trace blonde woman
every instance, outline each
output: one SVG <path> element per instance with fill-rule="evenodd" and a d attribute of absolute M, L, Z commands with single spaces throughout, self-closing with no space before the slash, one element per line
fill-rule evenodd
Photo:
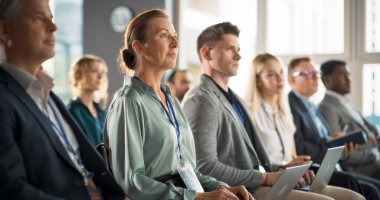
<path fill-rule="evenodd" d="M 305 155 L 297 156 L 294 140 L 295 126 L 293 122 L 289 107 L 285 102 L 283 93 L 285 82 L 284 74 L 279 59 L 268 53 L 256 55 L 252 63 L 250 78 L 250 85 L 247 97 L 247 101 L 251 112 L 256 130 L 265 147 L 272 165 L 282 165 L 283 167 L 294 166 L 311 162 L 310 156 Z M 353 191 L 338 187 L 330 186 L 326 186 L 325 188 L 314 192 L 321 194 L 337 199 L 355 199 L 363 197 Z"/>
<path fill-rule="evenodd" d="M 292 161 L 293 158 L 298 158 L 291 164 L 302 164 L 311 158 L 308 156 L 303 156 L 297 157 L 293 136 L 295 132 L 295 128 L 289 108 L 285 102 L 283 93 L 285 82 L 283 71 L 279 60 L 275 56 L 265 53 L 256 56 L 252 63 L 249 88 L 247 99 L 253 118 L 256 129 L 266 149 L 272 164 L 284 165 Z"/>
<path fill-rule="evenodd" d="M 103 142 L 103 131 L 106 113 L 98 102 L 102 99 L 102 103 L 106 104 L 107 98 L 108 79 L 107 78 L 107 66 L 104 60 L 98 56 L 86 54 L 79 57 L 73 64 L 70 71 L 70 83 L 73 89 L 74 95 L 74 100 L 71 100 L 67 106 L 70 112 L 82 129 L 92 145 L 95 146 Z"/>

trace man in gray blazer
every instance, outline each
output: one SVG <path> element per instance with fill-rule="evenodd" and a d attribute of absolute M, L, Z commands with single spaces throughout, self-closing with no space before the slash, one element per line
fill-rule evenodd
<path fill-rule="evenodd" d="M 324 98 L 319 105 L 319 111 L 323 114 L 331 128 L 332 133 L 339 132 L 341 135 L 358 130 L 361 130 L 368 138 L 367 144 L 361 146 L 358 148 L 378 156 L 378 146 L 377 142 L 378 132 L 375 127 L 366 120 L 349 102 L 345 95 L 350 92 L 350 84 L 349 73 L 346 67 L 346 63 L 338 60 L 330 60 L 321 65 L 322 80 L 327 90 Z M 376 165 L 373 164 L 356 166 L 348 166 L 347 168 L 364 174 L 373 176 L 380 166 L 379 158 L 377 158 Z M 379 172 L 375 178 L 379 179 L 380 174 Z"/>
<path fill-rule="evenodd" d="M 346 67 L 346 63 L 343 61 L 335 60 L 331 60 L 326 62 L 321 65 L 322 80 L 327 90 L 324 98 L 320 104 L 319 109 L 324 115 L 328 121 L 333 132 L 350 132 L 358 130 L 362 130 L 369 138 L 370 142 L 373 144 L 378 144 L 376 139 L 379 135 L 378 131 L 374 125 L 373 125 L 361 115 L 361 113 L 354 108 L 344 96 L 350 92 L 350 84 L 349 73 Z"/>
<path fill-rule="evenodd" d="M 203 74 L 201 77 L 200 84 L 191 89 L 185 96 L 182 106 L 193 132 L 195 142 L 197 158 L 197 165 L 200 172 L 210 175 L 231 185 L 245 185 L 248 190 L 253 193 L 256 199 L 263 199 L 270 188 L 282 173 L 282 170 L 277 170 L 279 166 L 271 166 L 266 152 L 255 130 L 247 107 L 244 103 L 228 86 L 229 78 L 237 74 L 240 59 L 238 38 L 239 32 L 237 27 L 228 22 L 212 25 L 204 30 L 199 36 L 197 42 L 197 50 L 203 66 Z M 287 198 L 294 199 L 329 199 L 322 195 L 298 191 L 292 191 Z M 345 195 L 349 198 L 354 196 L 360 199 L 360 196 L 348 190 L 341 192 L 326 186 L 320 193 L 323 194 Z M 309 182 L 312 179 L 314 174 L 307 173 L 305 177 Z M 265 170 L 259 170 L 259 168 L 265 168 Z M 263 172 L 266 170 L 270 172 Z"/>

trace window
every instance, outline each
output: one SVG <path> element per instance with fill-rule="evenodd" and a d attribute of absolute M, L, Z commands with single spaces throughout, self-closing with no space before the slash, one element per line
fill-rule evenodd
<path fill-rule="evenodd" d="M 367 117 L 371 122 L 375 124 L 380 125 L 380 104 L 378 103 L 380 99 L 380 87 L 379 89 L 380 81 L 380 63 L 378 64 L 365 64 L 363 70 L 363 80 L 367 80 L 363 82 L 363 100 L 364 98 L 365 102 L 363 105 L 363 115 Z"/>
<path fill-rule="evenodd" d="M 365 46 L 366 52 L 372 53 L 376 52 L 380 52 L 380 1 L 376 0 L 366 0 L 366 10 L 365 8 L 366 13 L 365 14 L 366 34 L 365 41 L 366 39 Z"/>
<path fill-rule="evenodd" d="M 251 62 L 255 55 L 255 47 L 257 14 L 256 13 L 257 1 L 240 1 L 237 4 L 235 1 L 225 0 L 210 0 L 206 1 L 202 0 L 185 0 L 180 2 L 180 11 L 181 15 L 179 25 L 179 33 L 180 49 L 179 62 L 177 67 L 182 68 L 187 68 L 195 77 L 199 77 L 201 71 L 201 67 L 197 52 L 196 51 L 196 41 L 199 34 L 207 27 L 217 23 L 228 21 L 238 26 L 240 30 L 239 42 L 240 44 L 242 58 L 240 61 L 240 65 L 238 73 L 236 77 L 231 78 L 229 86 L 238 94 L 241 95 L 245 92 L 245 84 L 241 84 L 247 81 L 248 76 L 246 76 Z"/>
<path fill-rule="evenodd" d="M 275 55 L 308 54 L 340 54 L 344 52 L 344 0 L 267 0 L 267 15 L 266 42 L 267 50 Z"/>
<path fill-rule="evenodd" d="M 71 96 L 69 88 L 69 71 L 72 60 L 82 54 L 82 29 L 83 25 L 82 14 L 82 0 L 54 0 L 50 2 L 55 22 L 58 27 L 58 30 L 55 35 L 56 39 L 55 50 L 55 57 L 49 60 L 43 64 L 45 69 L 53 76 L 55 85 L 53 89 L 56 94 L 66 103 L 70 98 Z"/>

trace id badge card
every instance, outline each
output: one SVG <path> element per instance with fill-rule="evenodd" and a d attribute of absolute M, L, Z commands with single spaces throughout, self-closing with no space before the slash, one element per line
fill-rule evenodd
<path fill-rule="evenodd" d="M 199 181 L 193 169 L 189 163 L 185 162 L 178 165 L 177 170 L 186 186 L 189 190 L 193 190 L 197 192 L 204 192 L 204 190 Z"/>

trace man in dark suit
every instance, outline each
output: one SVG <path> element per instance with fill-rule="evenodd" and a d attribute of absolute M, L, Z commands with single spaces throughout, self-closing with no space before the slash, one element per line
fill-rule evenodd
<path fill-rule="evenodd" d="M 296 128 L 295 139 L 297 154 L 310 155 L 313 161 L 317 163 L 321 162 L 327 150 L 327 142 L 331 137 L 331 131 L 329 126 L 322 114 L 318 111 L 317 107 L 308 99 L 318 90 L 318 73 L 315 69 L 311 60 L 307 57 L 293 59 L 290 63 L 288 69 L 288 80 L 292 90 L 289 94 L 289 102 L 294 121 Z M 352 148 L 352 145 L 348 145 L 349 148 L 341 162 L 342 166 L 359 165 L 363 165 L 375 162 L 375 158 L 370 152 L 362 151 L 359 149 Z M 367 177 L 363 177 L 359 175 L 355 175 L 355 177 L 361 180 L 365 179 L 367 182 Z M 368 180 L 374 183 L 378 185 L 378 180 Z M 336 133 L 336 135 L 340 135 L 340 133 Z M 337 182 L 338 186 L 341 183 Z M 351 176 L 354 173 L 350 173 Z"/>
<path fill-rule="evenodd" d="M 53 22 L 48 0 L 0 0 L 0 50 L 1 54 L 0 69 L 0 176 L 1 183 L 0 192 L 1 199 L 36 199 L 41 200 L 46 199 L 123 199 L 124 195 L 112 176 L 107 171 L 101 157 L 89 143 L 60 100 L 51 90 L 53 86 L 52 79 L 41 70 L 41 64 L 46 60 L 54 56 L 54 32 L 58 29 Z"/>

